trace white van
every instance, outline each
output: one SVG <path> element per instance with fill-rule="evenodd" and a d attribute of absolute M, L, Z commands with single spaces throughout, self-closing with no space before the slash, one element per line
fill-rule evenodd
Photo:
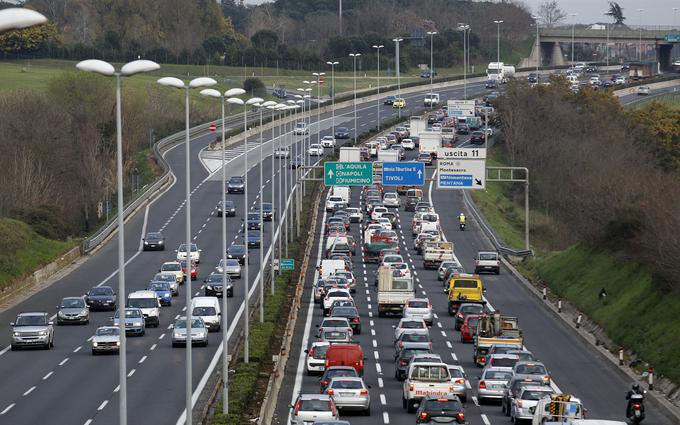
<path fill-rule="evenodd" d="M 216 332 L 220 330 L 221 326 L 221 314 L 220 303 L 217 297 L 207 296 L 209 297 L 202 296 L 192 298 L 191 309 L 191 315 L 195 317 L 201 317 L 206 325 L 206 326 L 210 332 Z"/>
<path fill-rule="evenodd" d="M 322 280 L 332 275 L 337 271 L 342 270 L 346 270 L 345 262 L 343 260 L 339 260 L 323 259 L 319 270 Z"/>
<path fill-rule="evenodd" d="M 128 295 L 126 306 L 128 307 L 141 309 L 144 317 L 146 326 L 158 327 L 160 322 L 159 318 L 161 306 L 160 301 L 155 291 L 142 290 L 133 292 Z"/>
<path fill-rule="evenodd" d="M 350 202 L 350 187 L 348 186 L 334 186 L 332 192 L 332 196 L 340 196 L 344 201 L 348 206 Z"/>

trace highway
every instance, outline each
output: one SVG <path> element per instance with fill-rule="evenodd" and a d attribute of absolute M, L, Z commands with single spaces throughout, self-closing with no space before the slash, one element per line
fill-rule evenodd
<path fill-rule="evenodd" d="M 553 390 L 573 394 L 582 399 L 587 409 L 589 418 L 624 420 L 625 393 L 630 387 L 630 381 L 564 325 L 504 267 L 499 275 L 483 275 L 487 299 L 492 307 L 506 315 L 518 316 L 524 333 L 526 347 L 545 363 L 553 379 Z M 365 354 L 364 380 L 371 388 L 371 417 L 366 417 L 351 413 L 341 414 L 341 419 L 350 420 L 352 424 L 406 424 L 415 422 L 415 416 L 402 408 L 402 384 L 394 376 L 393 326 L 400 320 L 394 317 L 377 317 L 377 295 L 373 282 L 376 265 L 362 263 L 363 253 L 357 249 L 357 256 L 353 258 L 353 271 L 358 283 L 354 299 L 361 317 L 362 333 L 353 337 L 360 344 Z M 463 365 L 471 388 L 466 406 L 466 418 L 471 425 L 506 423 L 509 418 L 503 415 L 499 404 L 480 405 L 476 397 L 477 378 L 482 371 L 472 363 L 472 344 L 461 344 L 452 317 L 447 314 L 447 299 L 443 292 L 442 282 L 437 280 L 436 270 L 424 270 L 422 259 L 413 249 L 410 225 L 413 212 L 398 209 L 401 251 L 416 279 L 416 296 L 429 298 L 436 314 L 434 323 L 430 330 L 434 350 L 446 363 Z M 305 366 L 305 351 L 314 341 L 315 325 L 321 324 L 323 311 L 313 301 L 312 287 L 319 274 L 311 266 L 308 273 L 291 351 L 282 387 L 290 390 L 282 391 L 279 397 L 273 424 L 288 425 L 290 408 L 298 394 L 319 393 L 319 376 L 307 376 Z M 459 190 L 436 190 L 430 182 L 425 191 L 440 216 L 442 229 L 446 238 L 454 243 L 456 255 L 466 270 L 474 270 L 473 256 L 480 250 L 493 248 L 469 213 Z M 320 265 L 322 227 L 327 215 L 320 204 L 315 244 L 310 261 Z M 676 423 L 651 407 L 649 402 L 646 423 L 660 425 Z M 466 231 L 458 230 L 457 216 L 462 210 L 469 219 Z M 360 188 L 353 188 L 351 207 L 361 206 Z M 363 239 L 359 224 L 352 224 L 351 232 L 358 244 Z M 636 94 L 621 97 L 622 104 L 636 100 Z M 408 153 L 406 160 L 415 159 L 416 151 Z M 673 89 L 652 90 L 655 95 Z M 435 169 L 430 167 L 427 174 L 431 177 Z M 461 138 L 459 145 L 465 144 L 466 138 Z"/>
<path fill-rule="evenodd" d="M 0 318 L 5 325 L 5 332 L 0 333 L 0 373 L 4 380 L 0 393 L 0 423 L 25 424 L 43 423 L 48 415 L 50 424 L 118 424 L 118 356 L 91 356 L 89 340 L 98 326 L 110 324 L 111 312 L 92 312 L 90 325 L 84 326 L 55 326 L 55 348 L 48 351 L 37 350 L 9 351 L 10 324 L 19 312 L 46 311 L 53 315 L 62 297 L 81 295 L 95 285 L 110 285 L 117 291 L 117 241 L 115 236 L 77 268 L 45 289 L 1 313 Z M 144 337 L 128 338 L 128 418 L 131 423 L 177 423 L 184 410 L 184 349 L 171 349 L 169 326 L 178 315 L 184 314 L 185 285 L 171 305 L 161 310 L 161 327 L 148 329 Z M 175 147 L 165 154 L 177 181 L 159 198 L 127 222 L 125 235 L 126 285 L 127 293 L 144 288 L 163 262 L 175 259 L 174 249 L 184 240 L 184 148 Z M 210 176 L 199 160 L 199 152 L 213 140 L 213 134 L 191 140 L 192 234 L 202 253 L 198 280 L 190 284 L 193 295 L 201 295 L 201 282 L 214 268 L 221 256 L 220 222 L 215 215 L 216 205 L 220 197 L 219 171 Z M 193 387 L 198 386 L 216 353 L 222 337 L 218 334 L 211 334 L 208 348 L 197 347 L 193 351 Z M 259 190 L 259 151 L 249 142 L 249 202 L 255 202 Z M 163 252 L 141 252 L 141 239 L 145 231 L 161 230 L 165 234 L 167 250 Z M 363 104 L 359 98 L 358 127 L 361 132 L 377 125 L 377 103 Z M 243 195 L 228 195 L 237 203 L 237 216 L 228 218 L 228 242 L 238 241 L 243 209 Z M 229 147 L 227 175 L 241 175 L 243 171 L 243 144 Z M 234 299 L 229 299 L 228 319 L 242 318 L 244 293 L 243 281 L 236 280 Z M 262 165 L 264 178 L 263 191 L 265 202 L 271 198 L 271 158 L 265 158 Z M 353 130 L 353 108 L 336 110 L 336 126 L 344 124 Z M 251 294 L 257 294 L 254 283 L 257 276 L 259 256 L 256 250 L 251 250 Z M 443 100 L 463 95 L 461 85 L 445 90 L 438 90 Z M 405 96 L 410 108 L 421 102 L 422 94 L 430 90 L 424 85 L 422 92 Z M 322 114 L 321 135 L 330 134 L 330 113 Z M 389 106 L 381 106 L 381 120 L 390 118 L 397 113 Z M 481 85 L 469 83 L 468 95 L 476 95 L 486 91 Z M 269 226 L 265 225 L 265 250 L 271 236 Z M 264 155 L 270 156 L 272 143 L 267 141 Z M 309 135 L 313 143 L 316 139 L 314 122 Z M 240 328 L 241 324 L 231 322 L 230 331 Z M 285 143 L 290 143 L 292 137 L 288 134 Z M 409 116 L 408 107 L 401 115 Z M 121 299 L 128 294 L 118 294 Z"/>

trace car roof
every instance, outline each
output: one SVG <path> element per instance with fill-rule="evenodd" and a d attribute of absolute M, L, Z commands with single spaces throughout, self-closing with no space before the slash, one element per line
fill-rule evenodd
<path fill-rule="evenodd" d="M 330 401 L 331 397 L 329 395 L 323 394 L 300 394 L 299 397 L 300 400 L 326 400 Z"/>
<path fill-rule="evenodd" d="M 147 298 L 151 297 L 156 298 L 156 294 L 154 291 L 144 290 L 140 290 L 132 292 L 128 295 L 128 298 Z"/>
<path fill-rule="evenodd" d="M 520 390 L 521 392 L 528 391 L 535 391 L 550 392 L 554 392 L 554 391 L 551 387 L 543 385 L 526 385 L 528 386 L 523 386 Z"/>
<path fill-rule="evenodd" d="M 22 312 L 17 315 L 19 316 L 41 316 L 46 315 L 49 313 L 45 312 Z"/>

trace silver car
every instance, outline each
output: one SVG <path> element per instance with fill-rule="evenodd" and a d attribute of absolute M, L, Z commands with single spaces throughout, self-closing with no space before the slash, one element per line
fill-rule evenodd
<path fill-rule="evenodd" d="M 433 313 L 431 304 L 427 298 L 410 298 L 407 302 L 403 309 L 403 318 L 421 318 L 425 321 L 428 326 L 431 326 L 433 322 Z"/>
<path fill-rule="evenodd" d="M 370 396 L 369 391 L 362 378 L 344 377 L 338 377 L 332 379 L 326 390 L 326 394 L 331 395 L 338 409 L 343 410 L 356 410 L 361 411 L 365 416 L 370 416 Z"/>
<path fill-rule="evenodd" d="M 320 341 L 324 342 L 337 343 L 348 343 L 352 341 L 352 331 L 344 328 L 326 328 L 321 332 L 320 337 Z"/>
<path fill-rule="evenodd" d="M 338 420 L 339 416 L 337 408 L 331 396 L 324 394 L 300 394 L 297 399 L 294 405 L 290 406 L 293 410 L 291 417 L 291 425 L 310 425 L 316 422 L 331 420 Z"/>
<path fill-rule="evenodd" d="M 443 280 L 446 269 L 450 266 L 460 266 L 460 264 L 456 261 L 444 261 L 442 262 L 441 262 L 439 267 L 438 270 L 438 280 Z"/>
<path fill-rule="evenodd" d="M 119 353 L 120 343 L 120 335 L 119 328 L 112 326 L 102 326 L 97 329 L 92 339 L 92 354 L 95 355 L 101 353 L 105 353 L 112 352 Z"/>
<path fill-rule="evenodd" d="M 145 323 L 144 316 L 140 308 L 125 308 L 124 313 L 124 318 L 126 331 L 126 335 L 137 335 L 141 336 L 145 335 Z M 117 310 L 113 318 L 113 326 L 119 326 L 119 322 L 120 310 Z"/>
<path fill-rule="evenodd" d="M 226 259 L 226 271 L 227 275 L 233 279 L 237 278 L 240 279 L 241 277 L 241 266 L 240 262 L 236 259 Z M 221 274 L 223 273 L 225 268 L 224 266 L 225 262 L 221 259 L 218 264 L 216 268 L 217 272 Z"/>
<path fill-rule="evenodd" d="M 394 326 L 395 330 L 394 335 L 394 340 L 399 339 L 400 335 L 404 332 L 411 329 L 418 329 L 427 330 L 427 325 L 422 318 L 402 318 L 396 326 Z"/>
<path fill-rule="evenodd" d="M 192 317 L 191 336 L 191 341 L 192 345 L 197 345 L 208 346 L 208 330 L 202 318 L 198 317 Z M 173 323 L 172 346 L 175 347 L 182 345 L 186 345 L 187 341 L 187 321 L 186 317 L 181 317 Z"/>
<path fill-rule="evenodd" d="M 58 307 L 57 305 L 58 310 L 57 315 L 57 325 L 72 324 L 82 324 L 87 325 L 89 322 L 89 308 L 84 298 L 82 297 L 64 297 Z"/>
<path fill-rule="evenodd" d="M 482 375 L 479 379 L 478 386 L 478 393 L 477 397 L 481 404 L 482 400 L 493 399 L 502 399 L 505 392 L 507 382 L 512 378 L 513 374 L 512 368 L 500 367 L 490 367 L 484 369 Z"/>
<path fill-rule="evenodd" d="M 467 378 L 464 370 L 462 366 L 458 365 L 447 365 L 450 374 L 453 387 L 453 393 L 458 396 L 461 402 L 465 403 L 467 399 Z"/>
<path fill-rule="evenodd" d="M 150 283 L 154 283 L 165 282 L 169 283 L 173 296 L 178 295 L 179 287 L 176 277 L 175 273 L 163 272 L 159 272 L 161 273 L 156 273 Z"/>
<path fill-rule="evenodd" d="M 49 319 L 48 314 L 44 312 L 26 312 L 17 315 L 15 322 L 9 323 L 12 328 L 11 351 L 21 347 L 36 346 L 40 346 L 45 349 L 49 349 L 54 346 L 53 339 L 54 339 L 53 324 Z"/>

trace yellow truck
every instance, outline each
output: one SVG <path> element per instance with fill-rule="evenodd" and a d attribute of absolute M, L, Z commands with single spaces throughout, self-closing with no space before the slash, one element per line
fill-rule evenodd
<path fill-rule="evenodd" d="M 489 314 L 485 314 L 480 317 L 477 326 L 477 333 L 474 338 L 474 343 L 473 360 L 476 366 L 485 367 L 490 348 L 494 345 L 510 346 L 514 349 L 521 350 L 523 346 L 523 333 L 519 326 L 517 317 L 501 315 L 498 311 Z"/>
<path fill-rule="evenodd" d="M 460 305 L 464 303 L 473 303 L 486 304 L 483 295 L 485 291 L 481 278 L 477 275 L 467 274 L 455 274 L 449 279 L 448 292 L 448 311 L 450 315 L 455 315 Z"/>

